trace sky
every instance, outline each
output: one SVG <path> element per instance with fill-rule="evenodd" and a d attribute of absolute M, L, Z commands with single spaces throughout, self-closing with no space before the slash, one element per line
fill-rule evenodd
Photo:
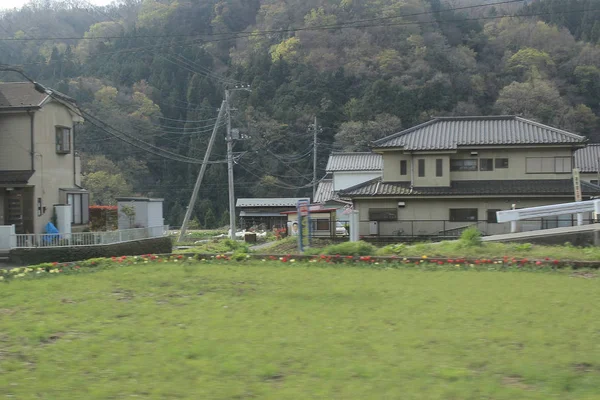
<path fill-rule="evenodd" d="M 6 10 L 8 9 L 19 8 L 28 3 L 31 0 L 0 0 L 0 10 Z M 110 4 L 113 0 L 85 0 L 88 2 L 100 6 Z"/>

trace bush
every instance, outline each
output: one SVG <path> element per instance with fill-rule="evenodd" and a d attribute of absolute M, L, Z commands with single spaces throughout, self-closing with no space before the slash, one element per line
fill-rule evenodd
<path fill-rule="evenodd" d="M 31 265 L 49 262 L 65 262 L 86 260 L 92 258 L 100 258 L 126 255 L 127 256 L 149 254 L 170 254 L 172 250 L 172 245 L 171 238 L 167 237 L 163 237 L 106 245 L 100 245 L 73 247 L 20 248 L 11 250 L 10 255 L 11 262 L 23 265 Z"/>
<path fill-rule="evenodd" d="M 481 239 L 482 233 L 475 227 L 470 227 L 462 232 L 460 239 L 461 244 L 467 247 L 472 247 L 481 246 L 482 241 Z"/>
<path fill-rule="evenodd" d="M 346 242 L 326 247 L 320 251 L 321 254 L 332 255 L 359 256 L 367 256 L 376 254 L 376 248 L 372 244 L 362 241 L 357 242 Z"/>

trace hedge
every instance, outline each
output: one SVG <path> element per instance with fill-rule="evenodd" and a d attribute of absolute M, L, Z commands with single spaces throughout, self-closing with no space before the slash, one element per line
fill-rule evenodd
<path fill-rule="evenodd" d="M 60 262 L 79 261 L 92 258 L 113 257 L 127 255 L 127 256 L 147 254 L 170 254 L 172 251 L 172 243 L 171 238 L 167 237 L 156 238 L 105 245 L 65 247 L 25 248 L 14 249 L 10 251 L 10 262 L 21 265 L 33 265 L 48 262 Z"/>

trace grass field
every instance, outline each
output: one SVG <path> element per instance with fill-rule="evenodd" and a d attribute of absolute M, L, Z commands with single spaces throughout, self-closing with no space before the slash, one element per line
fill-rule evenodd
<path fill-rule="evenodd" d="M 457 399 L 600 399 L 600 280 L 562 272 L 425 271 L 416 269 L 374 269 L 344 266 L 317 267 L 310 264 L 254 263 L 234 264 L 151 264 L 31 280 L 15 280 L 0 285 L 0 398 L 33 399 Z"/>

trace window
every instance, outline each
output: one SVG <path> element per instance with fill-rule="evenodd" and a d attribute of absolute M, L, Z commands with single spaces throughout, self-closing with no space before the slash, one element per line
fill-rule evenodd
<path fill-rule="evenodd" d="M 599 181 L 597 180 L 590 180 L 590 183 L 596 185 L 598 185 Z"/>
<path fill-rule="evenodd" d="M 477 169 L 477 159 L 452 159 L 454 160 L 450 160 L 450 170 L 453 171 L 476 171 Z"/>
<path fill-rule="evenodd" d="M 497 216 L 496 212 L 500 211 L 502 210 L 493 209 L 491 210 L 487 210 L 487 222 L 490 223 L 497 223 Z"/>
<path fill-rule="evenodd" d="M 443 175 L 443 159 L 436 159 L 436 177 L 442 177 Z"/>
<path fill-rule="evenodd" d="M 393 221 L 397 220 L 397 209 L 393 208 L 388 209 L 372 208 L 369 211 L 369 221 Z"/>
<path fill-rule="evenodd" d="M 450 221 L 455 222 L 464 222 L 477 221 L 478 217 L 478 209 L 463 208 L 465 209 L 450 209 Z"/>
<path fill-rule="evenodd" d="M 405 160 L 401 160 L 400 163 L 400 175 L 404 176 L 407 175 L 407 161 Z"/>
<path fill-rule="evenodd" d="M 66 127 L 56 127 L 56 153 L 62 154 L 66 154 L 70 153 L 71 145 L 71 129 Z"/>
<path fill-rule="evenodd" d="M 495 161 L 495 168 L 497 169 L 501 169 L 508 168 L 509 166 L 509 162 L 508 158 L 496 158 Z"/>
<path fill-rule="evenodd" d="M 572 169 L 572 157 L 528 157 L 526 160 L 526 173 L 570 173 Z"/>
<path fill-rule="evenodd" d="M 425 160 L 423 159 L 419 159 L 418 162 L 418 176 L 421 177 L 425 177 Z"/>
<path fill-rule="evenodd" d="M 483 158 L 479 160 L 480 164 L 480 171 L 493 171 L 493 159 L 489 158 Z"/>
<path fill-rule="evenodd" d="M 315 220 L 311 220 L 312 225 L 312 229 L 315 231 L 329 231 L 330 229 L 330 221 L 327 219 L 317 219 Z"/>
<path fill-rule="evenodd" d="M 89 193 L 67 193 L 67 204 L 71 205 L 72 209 L 72 224 L 75 225 L 87 224 L 89 221 Z"/>

